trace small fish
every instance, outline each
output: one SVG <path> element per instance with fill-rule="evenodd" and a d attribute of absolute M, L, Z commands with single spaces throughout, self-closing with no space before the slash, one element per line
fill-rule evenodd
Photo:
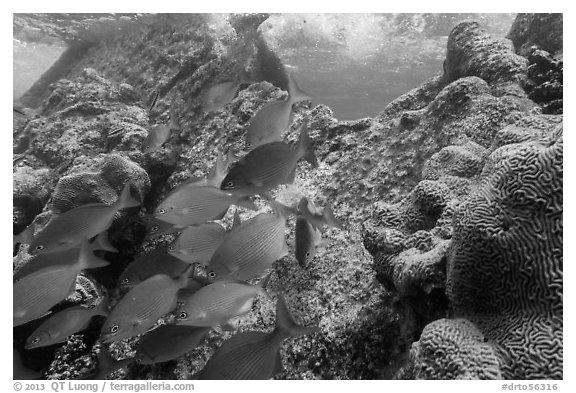
<path fill-rule="evenodd" d="M 302 157 L 316 168 L 318 164 L 308 134 L 307 128 L 303 128 L 300 137 L 299 147 L 295 149 L 291 146 L 283 142 L 272 142 L 257 147 L 237 162 L 235 166 L 231 168 L 221 184 L 221 189 L 239 195 L 245 195 L 262 194 L 282 184 L 293 182 L 297 165 Z"/>
<path fill-rule="evenodd" d="M 192 177 L 184 181 L 174 188 L 166 195 L 165 199 L 171 195 L 189 187 L 204 186 L 210 186 L 218 188 L 220 185 L 226 174 L 226 170 L 232 158 L 228 154 L 226 161 L 222 153 L 218 153 L 216 160 L 207 177 Z"/>
<path fill-rule="evenodd" d="M 300 89 L 293 77 L 289 73 L 289 85 L 288 90 L 289 96 L 284 99 L 271 102 L 265 105 L 251 120 L 247 129 L 246 140 L 246 147 L 251 150 L 261 145 L 272 142 L 281 140 L 282 133 L 287 130 L 290 125 L 292 117 L 292 108 L 294 103 L 311 99 L 308 95 Z"/>
<path fill-rule="evenodd" d="M 269 379 L 284 371 L 281 360 L 280 351 L 283 341 L 287 338 L 315 333 L 319 331 L 319 327 L 302 327 L 295 322 L 288 309 L 283 295 L 279 293 L 276 310 L 276 327 L 273 332 L 268 333 L 257 331 L 249 331 L 238 333 L 224 343 L 207 362 L 205 366 L 197 375 L 198 379 L 219 380 L 229 379 L 240 380 L 262 380 Z"/>
<path fill-rule="evenodd" d="M 233 80 L 226 81 L 210 86 L 206 92 L 201 98 L 201 101 L 204 111 L 209 112 L 220 110 L 234 99 L 238 90 L 242 84 L 249 83 L 249 79 L 246 72 L 243 71 Z"/>
<path fill-rule="evenodd" d="M 108 262 L 99 258 L 95 257 L 86 238 L 82 240 L 82 246 L 78 257 L 75 263 L 71 265 L 59 265 L 46 267 L 24 277 L 13 284 L 13 326 L 18 326 L 40 317 L 46 314 L 48 310 L 74 292 L 77 275 L 83 270 L 106 266 Z"/>
<path fill-rule="evenodd" d="M 273 262 L 287 254 L 288 250 L 285 240 L 286 225 L 284 216 L 280 214 L 261 213 L 251 218 L 229 232 L 213 254 L 207 267 L 208 279 L 212 281 L 227 279 L 248 280 L 262 274 L 266 269 L 270 268 Z"/>
<path fill-rule="evenodd" d="M 149 153 L 158 149 L 167 141 L 170 135 L 171 130 L 170 126 L 164 124 L 160 124 L 152 127 L 148 134 L 143 142 L 142 149 L 144 153 Z"/>
<path fill-rule="evenodd" d="M 335 218 L 331 209 L 328 205 L 321 210 L 305 197 L 302 197 L 298 205 L 298 209 L 304 218 L 311 224 L 316 228 L 322 231 L 324 225 L 335 227 L 339 229 L 343 229 L 343 226 L 341 222 Z"/>
<path fill-rule="evenodd" d="M 15 154 L 17 155 L 13 155 L 13 167 L 16 166 L 21 163 L 26 163 L 26 155 L 24 154 Z"/>
<path fill-rule="evenodd" d="M 117 201 L 111 205 L 96 203 L 87 204 L 67 211 L 51 219 L 44 229 L 35 236 L 28 251 L 31 255 L 60 251 L 79 245 L 83 238 L 91 238 L 108 229 L 112 223 L 115 215 L 119 210 L 140 205 L 140 202 L 132 197 L 130 191 L 130 183 L 127 183 Z"/>
<path fill-rule="evenodd" d="M 108 131 L 107 136 L 107 137 L 111 137 L 119 134 L 124 131 L 125 131 L 125 128 L 122 126 L 116 126 Z"/>
<path fill-rule="evenodd" d="M 55 314 L 44 322 L 30 335 L 26 341 L 25 348 L 29 350 L 35 348 L 47 346 L 63 342 L 71 335 L 86 329 L 90 323 L 92 317 L 99 315 L 108 316 L 108 302 L 105 297 L 97 306 L 90 308 L 82 306 L 73 306 Z"/>
<path fill-rule="evenodd" d="M 242 281 L 219 281 L 203 287 L 191 295 L 186 297 L 180 296 L 179 301 L 180 305 L 175 313 L 176 317 L 176 323 L 180 325 L 212 327 L 223 324 L 227 321 L 238 316 L 248 313 L 252 308 L 253 301 L 256 295 L 265 292 L 260 285 L 254 286 Z"/>
<path fill-rule="evenodd" d="M 202 224 L 210 220 L 219 219 L 223 217 L 230 205 L 234 204 L 240 206 L 253 210 L 257 210 L 257 208 L 250 200 L 234 195 L 211 186 L 191 186 L 181 188 L 176 192 L 169 194 L 159 205 L 155 210 L 154 215 L 157 219 L 177 225 L 185 226 Z"/>
<path fill-rule="evenodd" d="M 145 240 L 151 240 L 165 234 L 174 234 L 182 231 L 187 227 L 185 226 L 174 225 L 158 219 L 151 215 L 144 219 L 146 224 L 146 235 Z"/>
<path fill-rule="evenodd" d="M 151 112 L 154 108 L 156 105 L 157 101 L 159 97 L 160 92 L 157 90 L 154 95 L 151 103 L 150 104 L 148 108 L 148 112 Z"/>
<path fill-rule="evenodd" d="M 180 234 L 178 238 L 170 245 L 168 253 L 174 257 L 191 264 L 196 263 L 207 265 L 214 252 L 223 240 L 226 234 L 226 230 L 220 225 L 216 223 L 207 223 L 197 226 L 190 226 Z"/>
<path fill-rule="evenodd" d="M 306 267 L 309 261 L 313 259 L 316 253 L 316 247 L 321 244 L 321 232 L 311 224 L 302 216 L 298 216 L 296 220 L 295 231 L 295 256 L 301 267 Z"/>
<path fill-rule="evenodd" d="M 142 364 L 152 364 L 165 362 L 176 359 L 196 348 L 211 328 L 180 325 L 163 325 L 143 335 L 137 348 L 135 357 Z"/>
<path fill-rule="evenodd" d="M 176 279 L 164 274 L 153 275 L 130 290 L 111 311 L 101 330 L 101 342 L 108 343 L 135 336 L 145 332 L 155 324 L 160 318 L 174 309 L 176 305 L 178 291 L 187 286 L 189 281 L 188 274 L 190 268 Z"/>
<path fill-rule="evenodd" d="M 63 265 L 73 265 L 77 259 L 80 253 L 80 247 L 75 247 L 70 249 L 44 254 L 39 254 L 34 256 L 30 259 L 13 274 L 13 280 L 16 281 L 24 277 L 37 271 L 50 266 Z M 89 246 L 95 251 L 98 250 L 103 250 L 111 252 L 119 252 L 115 248 L 108 243 L 107 236 L 107 232 L 102 232 Z M 107 240 L 102 240 L 105 236 Z"/>
<path fill-rule="evenodd" d="M 128 265 L 119 278 L 119 288 L 126 289 L 132 288 L 149 278 L 158 274 L 164 274 L 174 278 L 179 277 L 190 265 L 168 254 L 168 246 L 162 246 L 141 255 Z"/>

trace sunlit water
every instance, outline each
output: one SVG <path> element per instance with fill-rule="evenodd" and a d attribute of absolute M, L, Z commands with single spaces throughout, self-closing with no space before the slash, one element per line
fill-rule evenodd
<path fill-rule="evenodd" d="M 313 97 L 313 104 L 327 104 L 339 120 L 346 120 L 375 116 L 392 100 L 418 86 L 428 78 L 442 73 L 442 63 L 445 56 L 447 37 L 451 29 L 459 22 L 469 17 L 480 22 L 485 29 L 495 37 L 503 38 L 514 20 L 515 14 L 481 14 L 475 15 L 453 14 L 278 14 L 271 17 L 260 26 L 270 45 L 278 54 L 303 89 Z M 64 47 L 41 44 L 26 44 L 14 39 L 14 99 L 20 97 L 62 53 Z M 231 34 L 232 29 L 227 21 L 228 14 L 211 14 L 210 24 L 217 34 Z"/>

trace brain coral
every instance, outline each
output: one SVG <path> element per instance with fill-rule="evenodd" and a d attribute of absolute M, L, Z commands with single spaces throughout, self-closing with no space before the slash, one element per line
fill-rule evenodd
<path fill-rule="evenodd" d="M 455 214 L 453 243 L 448 260 L 447 292 L 455 317 L 466 318 L 473 322 L 497 348 L 501 357 L 502 377 L 511 379 L 562 378 L 562 287 L 563 283 L 562 264 L 562 195 L 563 187 L 562 178 L 563 144 L 561 128 L 556 128 L 549 139 L 504 146 L 492 153 L 484 170 L 486 177 L 481 187 L 459 206 Z"/>
<path fill-rule="evenodd" d="M 103 154 L 97 157 L 77 160 L 73 170 L 75 172 L 59 179 L 52 197 L 52 208 L 54 212 L 60 213 L 87 203 L 112 203 L 116 200 L 118 193 L 127 182 L 131 182 L 141 201 L 150 188 L 150 181 L 147 173 L 137 164 L 118 154 Z"/>
<path fill-rule="evenodd" d="M 410 353 L 411 365 L 405 376 L 414 379 L 501 379 L 497 353 L 491 345 L 484 342 L 484 336 L 472 323 L 465 319 L 441 319 L 428 324 L 424 329 L 419 341 L 413 343 Z"/>

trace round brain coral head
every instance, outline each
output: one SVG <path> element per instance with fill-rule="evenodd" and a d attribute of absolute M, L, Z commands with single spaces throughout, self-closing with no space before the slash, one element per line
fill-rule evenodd
<path fill-rule="evenodd" d="M 454 218 L 454 238 L 449 257 L 447 291 L 456 317 L 466 317 L 477 325 L 489 339 L 498 344 L 503 358 L 503 374 L 505 378 L 521 379 L 542 378 L 562 378 L 562 232 L 563 190 L 562 175 L 563 147 L 562 136 L 556 133 L 558 138 L 545 142 L 527 142 L 498 149 L 491 155 L 488 165 L 492 168 L 481 188 L 459 207 Z"/>

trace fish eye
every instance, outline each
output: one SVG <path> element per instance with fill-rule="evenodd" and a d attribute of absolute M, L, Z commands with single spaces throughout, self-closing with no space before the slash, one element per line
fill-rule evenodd
<path fill-rule="evenodd" d="M 124 278 L 122 281 L 122 283 L 127 284 L 130 282 L 129 278 Z"/>
<path fill-rule="evenodd" d="M 211 278 L 215 278 L 216 276 L 216 272 L 212 271 L 208 272 L 208 277 Z"/>
<path fill-rule="evenodd" d="M 230 181 L 226 183 L 226 186 L 230 188 L 234 187 L 234 185 L 235 185 L 233 181 Z"/>
<path fill-rule="evenodd" d="M 33 339 L 32 342 L 33 344 L 37 344 L 39 341 L 40 343 L 40 339 L 41 338 L 37 337 Z"/>
<path fill-rule="evenodd" d="M 117 325 L 113 325 L 110 330 L 111 333 L 115 333 L 119 330 L 119 326 Z"/>
<path fill-rule="evenodd" d="M 187 317 L 187 313 L 184 311 L 182 311 L 179 315 L 179 319 L 186 319 Z"/>
<path fill-rule="evenodd" d="M 306 254 L 307 259 L 309 256 L 310 258 L 310 254 L 308 251 Z"/>
<path fill-rule="evenodd" d="M 158 210 L 159 215 L 160 214 L 165 214 L 165 209 L 161 208 Z"/>
<path fill-rule="evenodd" d="M 151 232 L 155 232 L 158 231 L 159 227 L 156 225 L 152 227 L 151 228 Z"/>
<path fill-rule="evenodd" d="M 39 251 L 44 249 L 44 245 L 37 245 L 35 249 Z"/>

